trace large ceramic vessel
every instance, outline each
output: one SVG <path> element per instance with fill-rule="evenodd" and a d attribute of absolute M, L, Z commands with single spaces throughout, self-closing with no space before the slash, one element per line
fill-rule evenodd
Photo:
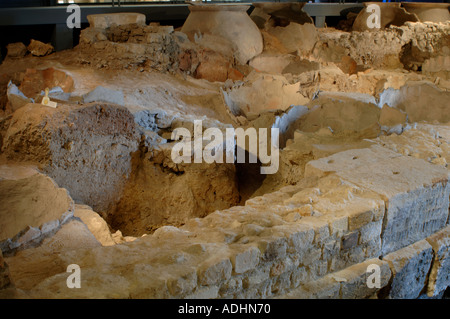
<path fill-rule="evenodd" d="M 409 3 L 405 2 L 401 4 L 408 12 L 416 14 L 420 21 L 423 22 L 427 21 L 432 22 L 437 22 L 435 23 L 450 21 L 450 15 L 449 11 L 450 3 Z"/>
<path fill-rule="evenodd" d="M 241 64 L 246 64 L 252 58 L 262 52 L 263 48 L 263 41 L 262 36 L 256 24 L 252 21 L 247 13 L 249 6 L 241 5 L 193 5 L 189 7 L 190 13 L 181 30 L 185 34 L 202 33 L 208 33 L 213 35 L 222 37 L 232 43 L 236 60 Z"/>
<path fill-rule="evenodd" d="M 390 26 L 391 25 L 399 26 L 403 25 L 406 21 L 410 21 L 415 22 L 419 21 L 416 15 L 409 13 L 403 8 L 400 7 L 402 3 L 392 3 L 370 2 L 365 2 L 364 5 L 365 6 L 360 12 L 354 22 L 352 29 L 354 31 L 379 30 Z M 380 21 L 380 28 L 371 28 L 367 21 L 372 14 L 372 12 L 367 12 L 367 7 L 372 4 L 379 5 L 381 18 Z"/>

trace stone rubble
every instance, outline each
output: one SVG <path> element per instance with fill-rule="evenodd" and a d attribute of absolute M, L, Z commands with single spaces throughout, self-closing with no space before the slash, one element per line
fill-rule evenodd
<path fill-rule="evenodd" d="M 216 18 L 214 28 L 192 20 L 179 30 L 156 23 L 146 24 L 144 15 L 132 13 L 88 16 L 90 26 L 81 31 L 80 44 L 73 50 L 38 59 L 54 49 L 34 41 L 28 57 L 21 44 L 10 44 L 0 79 L 2 85 L 0 129 L 0 216 L 0 296 L 10 298 L 375 298 L 441 298 L 450 284 L 450 166 L 450 121 L 447 102 L 450 87 L 447 64 L 449 49 L 449 23 L 406 23 L 374 32 L 347 32 L 331 29 L 316 29 L 299 4 L 257 5 L 250 19 L 242 8 L 233 13 L 235 18 L 225 21 L 227 10 L 208 11 L 205 5 L 193 6 L 192 13 L 204 11 Z M 203 120 L 203 128 L 280 128 L 280 167 L 277 173 L 258 180 L 251 176 L 251 167 L 228 164 L 175 164 L 171 158 L 173 130 L 183 127 L 193 133 L 194 120 Z M 82 289 L 68 289 L 66 266 L 75 263 L 82 269 Z M 46 87 L 59 105 L 54 109 L 38 104 Z M 244 39 L 230 36 L 237 26 L 224 23 L 246 20 Z M 380 286 L 370 288 L 370 267 L 380 270 Z M 31 64 L 19 65 L 20 57 Z M 248 191 L 244 182 L 254 185 Z"/>

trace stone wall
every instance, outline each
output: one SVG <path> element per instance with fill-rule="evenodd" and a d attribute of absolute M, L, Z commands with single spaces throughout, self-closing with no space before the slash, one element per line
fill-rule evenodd
<path fill-rule="evenodd" d="M 305 180 L 295 186 L 287 186 L 276 192 L 247 200 L 246 205 L 215 212 L 204 218 L 193 218 L 180 228 L 169 226 L 161 227 L 151 235 L 139 238 L 131 243 L 60 254 L 63 260 L 79 264 L 83 272 L 84 289 L 68 290 L 60 275 L 53 276 L 38 285 L 32 292 L 35 296 L 54 297 L 57 290 L 66 297 L 83 297 L 180 298 L 392 298 L 438 297 L 449 284 L 449 246 L 448 206 L 449 195 L 448 168 L 415 157 L 405 156 L 376 144 L 369 148 L 342 152 L 308 163 Z M 367 267 L 377 265 L 380 270 L 380 285 L 371 289 L 367 284 L 371 273 Z M 427 215 L 419 208 L 427 202 Z M 450 140 L 442 138 L 440 142 L 448 144 Z M 110 280 L 104 281 L 106 275 Z"/>

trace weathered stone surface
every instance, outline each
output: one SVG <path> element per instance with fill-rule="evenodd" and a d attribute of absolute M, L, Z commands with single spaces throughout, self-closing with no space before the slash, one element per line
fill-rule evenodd
<path fill-rule="evenodd" d="M 52 45 L 44 43 L 40 41 L 32 39 L 30 43 L 27 48 L 27 49 L 32 55 L 37 56 L 44 56 L 48 55 L 54 51 L 54 49 Z"/>
<path fill-rule="evenodd" d="M 349 267 L 345 269 L 330 275 L 336 281 L 341 283 L 340 298 L 345 299 L 360 299 L 369 297 L 388 284 L 392 274 L 387 262 L 376 259 L 370 259 L 363 262 Z M 368 276 L 375 275 L 375 273 L 368 268 L 372 265 L 378 266 L 380 270 L 379 287 L 369 287 L 368 283 L 373 279 Z"/>
<path fill-rule="evenodd" d="M 426 60 L 424 62 L 422 65 L 422 72 L 429 75 L 434 76 L 438 76 L 444 78 L 450 78 L 450 56 L 448 55 L 441 55 L 439 56 L 433 57 Z"/>
<path fill-rule="evenodd" d="M 277 55 L 264 53 L 257 56 L 252 59 L 249 63 L 250 66 L 259 71 L 262 72 L 281 74 L 286 67 L 293 61 L 294 57 L 293 55 Z"/>
<path fill-rule="evenodd" d="M 394 299 L 413 299 L 418 298 L 425 286 L 433 257 L 433 251 L 431 245 L 425 240 L 421 240 L 411 245 L 391 253 L 383 257 L 383 260 L 388 262 L 391 269 L 393 278 L 388 288 L 388 297 Z"/>
<path fill-rule="evenodd" d="M 341 286 L 340 282 L 336 281 L 329 275 L 318 280 L 309 282 L 304 284 L 288 293 L 277 298 L 284 299 L 339 299 L 340 290 Z"/>
<path fill-rule="evenodd" d="M 298 119 L 294 125 L 300 130 L 306 132 L 317 132 L 322 128 L 328 128 L 333 134 L 341 133 L 360 132 L 369 136 L 377 137 L 379 130 L 377 124 L 380 114 L 380 110 L 368 96 L 361 96 L 349 94 L 341 94 L 333 92 L 322 92 L 319 97 L 308 103 L 308 107 L 310 108 L 310 112 Z"/>
<path fill-rule="evenodd" d="M 437 295 L 447 288 L 450 284 L 450 226 L 448 226 L 440 231 L 434 234 L 426 239 L 433 248 L 434 253 L 434 257 L 431 268 L 431 271 L 429 275 L 427 293 L 429 297 Z"/>
<path fill-rule="evenodd" d="M 253 269 L 257 266 L 259 262 L 260 252 L 258 248 L 254 247 L 251 247 L 246 250 L 240 253 L 233 256 L 231 260 L 233 264 L 233 269 L 235 273 L 245 273 L 245 272 Z"/>
<path fill-rule="evenodd" d="M 27 49 L 25 45 L 21 42 L 16 42 L 18 43 L 11 43 L 7 45 L 7 57 L 12 58 L 21 58 L 25 56 L 27 52 Z"/>
<path fill-rule="evenodd" d="M 267 31 L 274 36 L 279 39 L 281 43 L 286 49 L 290 53 L 296 53 L 298 52 L 300 56 L 305 56 L 309 54 L 318 40 L 317 32 L 315 26 L 310 23 L 306 23 L 302 25 L 297 23 L 291 22 L 290 24 L 284 27 L 277 26 L 269 29 Z"/>
<path fill-rule="evenodd" d="M 406 123 L 407 118 L 407 114 L 403 111 L 400 110 L 396 108 L 390 107 L 389 106 L 385 104 L 382 108 L 381 110 L 380 117 L 379 121 L 381 126 L 393 126 L 398 124 L 402 124 Z"/>
<path fill-rule="evenodd" d="M 26 97 L 18 88 L 18 87 L 11 82 L 9 82 L 8 85 L 7 93 L 8 101 L 12 111 L 13 112 L 20 108 L 21 107 L 29 103 L 34 103 L 33 99 Z"/>
<path fill-rule="evenodd" d="M 380 94 L 380 105 L 387 104 L 392 107 L 395 107 L 407 113 L 409 123 L 422 121 L 426 121 L 430 122 L 437 121 L 442 123 L 446 123 L 450 121 L 450 107 L 448 101 L 450 97 L 450 92 L 441 89 L 429 81 L 410 81 L 403 86 L 398 90 L 388 90 Z"/>
<path fill-rule="evenodd" d="M 74 216 L 80 218 L 83 223 L 87 226 L 89 230 L 95 237 L 103 246 L 110 246 L 116 244 L 112 237 L 107 224 L 105 220 L 98 214 L 92 210 L 89 206 L 77 204 L 75 207 Z"/>
<path fill-rule="evenodd" d="M 80 40 L 80 44 L 77 48 L 79 54 L 78 61 L 83 64 L 89 64 L 94 67 L 100 69 L 108 68 L 121 70 L 126 69 L 130 69 L 137 70 L 141 72 L 145 70 L 157 70 L 161 72 L 172 72 L 178 70 L 179 58 L 180 51 L 178 38 L 172 27 L 155 25 L 135 24 L 114 25 L 105 29 L 93 27 L 86 28 L 81 31 Z"/>
<path fill-rule="evenodd" d="M 0 241 L 3 253 L 33 243 L 33 241 L 40 239 L 42 234 L 39 227 L 43 227 L 44 233 L 46 233 L 45 225 L 54 221 L 60 220 L 64 222 L 65 215 L 69 214 L 73 214 L 74 205 L 66 190 L 58 187 L 52 179 L 38 172 L 34 168 L 15 165 L 2 165 L 0 168 L 0 186 L 1 190 L 0 195 Z M 57 222 L 54 227 L 50 227 L 52 230 L 60 225 Z"/>
<path fill-rule="evenodd" d="M 76 105 L 66 105 L 54 109 L 38 104 L 29 104 L 21 108 L 14 113 L 11 120 L 11 124 L 4 137 L 3 151 L 9 159 L 19 161 L 28 161 L 40 163 L 42 170 L 48 174 L 60 186 L 66 188 L 74 199 L 89 205 L 99 212 L 105 211 L 110 204 L 116 200 L 124 183 L 124 177 L 130 173 L 131 167 L 131 152 L 137 151 L 137 140 L 134 119 L 131 113 L 123 107 L 105 104 L 91 103 L 82 106 Z"/>
<path fill-rule="evenodd" d="M 214 285 L 229 279 L 231 277 L 232 269 L 232 265 L 230 259 L 223 259 L 218 261 L 216 260 L 211 261 L 207 261 L 202 265 L 200 266 L 199 275 L 199 280 L 200 284 L 208 286 Z"/>
<path fill-rule="evenodd" d="M 233 114 L 238 115 L 243 114 L 248 116 L 251 114 L 258 114 L 264 111 L 280 109 L 284 110 L 288 109 L 291 105 L 303 105 L 309 100 L 299 92 L 301 86 L 300 83 L 290 84 L 282 75 L 275 75 L 263 74 L 255 72 L 246 77 L 246 82 L 243 86 L 232 87 L 223 91 L 225 101 Z"/>
<path fill-rule="evenodd" d="M 119 91 L 106 88 L 101 86 L 97 86 L 95 89 L 83 95 L 82 98 L 84 103 L 97 102 L 101 102 L 118 104 L 123 106 L 124 104 L 124 96 L 122 91 Z"/>
<path fill-rule="evenodd" d="M 130 24 L 138 24 L 145 25 L 146 19 L 145 15 L 141 13 L 123 12 L 119 13 L 100 14 L 90 15 L 86 16 L 91 27 L 96 28 L 105 29 L 114 25 L 120 26 Z"/>
<path fill-rule="evenodd" d="M 379 144 L 402 155 L 409 156 L 422 159 L 430 163 L 444 167 L 447 167 L 450 162 L 450 125 L 433 125 L 422 123 L 420 124 L 416 124 L 412 127 L 406 130 L 400 135 L 392 134 L 388 136 L 381 136 L 375 140 Z"/>
<path fill-rule="evenodd" d="M 378 194 L 386 201 L 387 211 L 384 221 L 382 238 L 383 244 L 382 253 L 386 254 L 425 238 L 445 226 L 448 216 L 448 200 L 450 189 L 447 170 L 427 163 L 421 160 L 409 157 L 405 157 L 379 146 L 372 146 L 371 148 L 341 152 L 326 158 L 309 162 L 305 169 L 305 176 L 323 176 L 330 172 L 334 172 L 345 180 L 349 181 L 363 188 L 368 189 Z"/>

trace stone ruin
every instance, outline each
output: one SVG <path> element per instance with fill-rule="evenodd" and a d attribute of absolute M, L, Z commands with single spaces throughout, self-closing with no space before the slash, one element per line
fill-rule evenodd
<path fill-rule="evenodd" d="M 370 31 L 346 31 L 330 27 L 317 29 L 300 5 L 258 4 L 249 17 L 246 6 L 191 6 L 191 15 L 181 28 L 146 22 L 144 14 L 128 13 L 89 16 L 90 27 L 82 30 L 78 47 L 55 53 L 43 43 L 8 45 L 8 55 L 0 66 L 0 177 L 0 297 L 5 298 L 386 298 L 443 298 L 450 285 L 449 165 L 450 159 L 450 22 L 421 22 L 417 17 Z M 170 154 L 177 143 L 173 133 L 182 127 L 194 134 L 197 119 L 206 129 L 277 128 L 280 133 L 279 169 L 274 175 L 260 175 L 261 158 L 255 163 L 177 163 Z M 67 288 L 67 266 L 77 263 L 82 271 L 82 289 Z M 372 267 L 379 269 L 380 281 L 376 287 L 367 284 Z M 45 88 L 56 109 L 43 104 Z M 413 15 L 398 6 L 402 17 Z M 252 150 L 248 144 L 245 151 L 249 158 Z"/>

